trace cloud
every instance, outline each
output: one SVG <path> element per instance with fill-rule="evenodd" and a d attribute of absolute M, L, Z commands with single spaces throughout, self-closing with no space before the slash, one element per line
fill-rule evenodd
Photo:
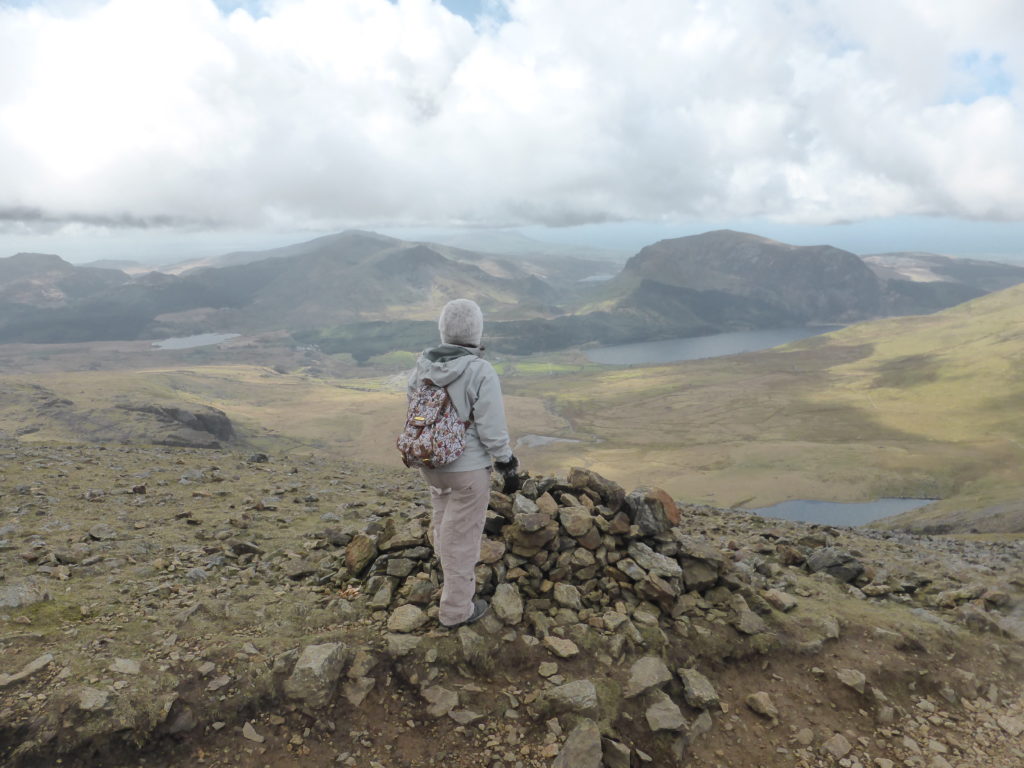
<path fill-rule="evenodd" d="M 832 0 L 698 2 L 685 0 L 510 0 L 471 23 L 432 0 L 265 0 L 225 12 L 211 0 L 61 0 L 0 8 L 0 210 L 27 212 L 23 222 L 72 221 L 146 226 L 204 222 L 228 228 L 408 224 L 563 224 L 640 219 L 767 217 L 796 222 L 844 221 L 913 214 L 999 220 L 1024 220 L 1024 125 L 1020 85 L 1024 80 L 1024 7 L 998 0 L 867 0 L 855 4 Z"/>

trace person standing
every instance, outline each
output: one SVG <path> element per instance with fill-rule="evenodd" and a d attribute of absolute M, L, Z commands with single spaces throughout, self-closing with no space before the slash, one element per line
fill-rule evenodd
<path fill-rule="evenodd" d="M 440 560 L 444 578 L 438 617 L 441 624 L 451 628 L 475 622 L 487 613 L 487 601 L 475 597 L 475 573 L 490 494 L 490 466 L 505 475 L 506 488 L 515 483 L 518 462 L 510 445 L 499 378 L 493 366 L 482 358 L 483 313 L 473 300 L 461 298 L 448 302 L 440 314 L 438 325 L 442 343 L 421 353 L 409 381 L 410 397 L 425 379 L 446 389 L 460 420 L 467 423 L 465 447 L 461 455 L 450 463 L 433 469 L 420 469 L 429 486 L 433 512 L 432 524 L 435 550 Z"/>

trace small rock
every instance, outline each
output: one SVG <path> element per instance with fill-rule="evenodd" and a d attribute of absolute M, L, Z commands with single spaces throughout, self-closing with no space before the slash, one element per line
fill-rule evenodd
<path fill-rule="evenodd" d="M 763 596 L 766 601 L 776 609 L 783 612 L 787 612 L 791 611 L 797 607 L 798 601 L 792 596 L 775 588 L 764 591 Z"/>
<path fill-rule="evenodd" d="M 633 663 L 630 670 L 630 674 L 624 694 L 625 698 L 632 698 L 652 688 L 658 687 L 672 679 L 672 675 L 665 663 L 659 656 L 646 656 Z"/>
<path fill-rule="evenodd" d="M 558 664 L 554 662 L 542 662 L 539 666 L 538 673 L 541 677 L 549 678 L 558 673 Z"/>
<path fill-rule="evenodd" d="M 112 540 L 117 538 L 117 531 L 110 525 L 106 523 L 100 523 L 89 529 L 88 534 L 92 539 L 103 541 L 104 540 Z"/>
<path fill-rule="evenodd" d="M 423 690 L 421 694 L 428 704 L 427 711 L 428 715 L 434 718 L 439 718 L 445 716 L 458 705 L 459 701 L 458 694 L 455 692 L 437 685 L 433 685 Z"/>
<path fill-rule="evenodd" d="M 774 722 L 778 722 L 779 712 L 773 701 L 768 693 L 761 691 L 747 696 L 745 702 L 750 709 L 756 713 L 769 719 Z"/>
<path fill-rule="evenodd" d="M 257 743 L 263 743 L 266 738 L 257 732 L 250 722 L 246 722 L 242 729 L 242 733 L 243 737 L 250 741 Z"/>
<path fill-rule="evenodd" d="M 553 653 L 560 658 L 567 659 L 578 655 L 579 649 L 577 645 L 571 640 L 551 635 L 547 635 L 543 641 L 544 645 Z"/>
<path fill-rule="evenodd" d="M 388 633 L 385 637 L 388 655 L 394 658 L 400 658 L 410 654 L 420 645 L 423 639 L 421 635 L 416 635 L 393 633 Z"/>
<path fill-rule="evenodd" d="M 553 590 L 553 596 L 557 604 L 575 611 L 580 611 L 583 607 L 581 597 L 578 588 L 574 585 L 562 583 L 556 583 Z"/>
<path fill-rule="evenodd" d="M 659 690 L 654 690 L 649 695 L 650 704 L 645 711 L 645 717 L 650 728 L 654 732 L 666 730 L 673 731 L 683 730 L 686 725 L 686 721 L 677 705 L 667 694 Z"/>
<path fill-rule="evenodd" d="M 325 706 L 332 699 L 345 662 L 346 651 L 345 646 L 338 643 L 305 646 L 297 660 L 290 676 L 284 683 L 284 693 L 288 698 L 304 702 L 313 707 Z"/>
<path fill-rule="evenodd" d="M 361 705 L 375 685 L 375 679 L 371 677 L 358 677 L 345 683 L 342 689 L 343 694 L 348 702 L 354 707 L 359 707 Z"/>
<path fill-rule="evenodd" d="M 569 734 L 562 748 L 552 764 L 552 768 L 601 768 L 603 757 L 601 735 L 598 725 L 594 721 L 584 717 Z"/>
<path fill-rule="evenodd" d="M 683 668 L 678 670 L 678 674 L 682 683 L 684 691 L 684 696 L 688 705 L 697 709 L 707 709 L 719 706 L 719 698 L 714 687 L 708 679 L 694 668 Z"/>
<path fill-rule="evenodd" d="M 139 662 L 134 660 L 120 658 L 116 658 L 112 664 L 107 668 L 116 674 L 131 675 L 136 675 L 140 674 L 141 670 Z"/>
<path fill-rule="evenodd" d="M 484 718 L 483 714 L 467 709 L 454 709 L 448 712 L 448 716 L 453 720 L 460 725 L 465 726 L 478 722 Z"/>
<path fill-rule="evenodd" d="M 522 621 L 523 613 L 523 602 L 517 585 L 503 581 L 496 589 L 491 601 L 491 607 L 497 617 L 506 624 L 512 626 L 518 625 Z"/>
<path fill-rule="evenodd" d="M 54 655 L 47 653 L 26 664 L 19 672 L 12 674 L 8 674 L 0 673 L 0 688 L 2 688 L 24 679 L 45 668 L 54 661 Z"/>
<path fill-rule="evenodd" d="M 838 669 L 835 676 L 845 685 L 862 694 L 865 692 L 866 681 L 866 677 L 862 672 L 852 669 Z"/>
<path fill-rule="evenodd" d="M 106 691 L 102 691 L 91 687 L 85 687 L 80 690 L 78 694 L 78 704 L 81 710 L 89 712 L 97 711 L 106 707 L 109 699 L 109 695 Z"/>
<path fill-rule="evenodd" d="M 572 712 L 592 715 L 597 713 L 598 701 L 596 688 L 591 680 L 577 680 L 545 690 L 541 697 L 544 709 L 557 713 Z"/>
<path fill-rule="evenodd" d="M 389 618 L 387 624 L 389 631 L 397 633 L 411 633 L 425 624 L 428 619 L 427 615 L 422 609 L 415 605 L 407 604 L 401 606 L 394 611 Z"/>
<path fill-rule="evenodd" d="M 840 733 L 836 733 L 830 738 L 822 744 L 821 750 L 828 753 L 838 760 L 846 756 L 852 749 L 850 742 Z"/>
<path fill-rule="evenodd" d="M 1012 737 L 1016 738 L 1024 732 L 1024 721 L 1020 718 L 1003 715 L 998 717 L 996 721 L 1000 728 Z"/>

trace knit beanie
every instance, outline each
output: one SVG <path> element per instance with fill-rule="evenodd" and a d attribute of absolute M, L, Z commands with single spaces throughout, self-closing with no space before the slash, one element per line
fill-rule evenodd
<path fill-rule="evenodd" d="M 451 301 L 446 304 L 441 313 L 438 324 L 442 342 L 452 344 L 475 347 L 480 345 L 483 327 L 483 315 L 479 306 L 472 300 L 459 298 Z"/>

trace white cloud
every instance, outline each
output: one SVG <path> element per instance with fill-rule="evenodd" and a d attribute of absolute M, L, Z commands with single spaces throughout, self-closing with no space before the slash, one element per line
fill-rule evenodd
<path fill-rule="evenodd" d="M 267 0 L 258 19 L 241 9 L 225 16 L 211 0 L 65 0 L 0 8 L 0 221 L 26 209 L 42 222 L 74 215 L 93 222 L 127 214 L 135 220 L 214 222 L 232 226 L 371 225 L 377 222 L 517 224 L 695 217 L 714 218 L 768 216 L 790 221 L 824 222 L 909 214 L 1024 220 L 1023 4 L 994 0 L 821 0 L 693 2 L 681 0 L 509 0 L 501 19 L 472 24 L 430 0 Z"/>

